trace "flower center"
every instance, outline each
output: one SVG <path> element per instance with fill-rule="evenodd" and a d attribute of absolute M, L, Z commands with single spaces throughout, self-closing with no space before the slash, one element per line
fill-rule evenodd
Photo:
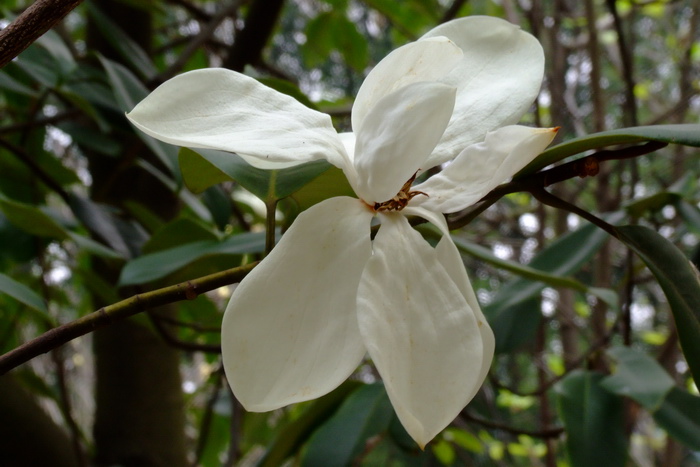
<path fill-rule="evenodd" d="M 402 187 L 400 191 L 390 200 L 380 203 L 375 203 L 373 207 L 374 212 L 392 211 L 400 211 L 406 207 L 406 206 L 412 198 L 418 195 L 430 196 L 425 193 L 420 191 L 410 191 L 411 186 L 417 175 L 417 171 Z"/>

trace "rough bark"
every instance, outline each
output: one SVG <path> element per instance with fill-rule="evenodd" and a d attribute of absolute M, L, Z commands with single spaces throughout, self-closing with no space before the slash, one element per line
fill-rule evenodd
<path fill-rule="evenodd" d="M 0 32 L 0 69 L 8 63 L 57 23 L 79 4 L 83 0 L 38 0 L 17 17 L 13 22 Z"/>

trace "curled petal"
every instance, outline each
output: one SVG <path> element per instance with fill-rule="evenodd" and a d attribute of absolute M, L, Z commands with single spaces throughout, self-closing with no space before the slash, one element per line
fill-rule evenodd
<path fill-rule="evenodd" d="M 347 156 L 328 115 L 309 109 L 291 97 L 280 93 L 247 76 L 225 69 L 203 69 L 185 73 L 166 81 L 135 107 L 127 116 L 131 122 L 141 130 L 161 141 L 180 146 L 215 149 L 238 153 L 249 160 L 253 158 L 265 163 L 264 168 L 288 166 L 325 158 L 331 163 L 342 168 L 347 164 Z"/>
<path fill-rule="evenodd" d="M 357 174 L 357 180 L 354 189 L 361 198 L 369 203 L 388 201 L 395 196 L 406 182 L 423 164 L 440 138 L 452 114 L 455 88 L 443 84 L 430 82 L 421 82 L 405 86 L 383 98 L 371 109 L 364 120 L 360 131 L 356 133 L 354 164 Z"/>
<path fill-rule="evenodd" d="M 519 126 L 508 126 L 487 134 L 485 141 L 468 147 L 441 172 L 431 177 L 427 181 L 414 187 L 415 190 L 422 191 L 430 195 L 413 198 L 412 204 L 434 211 L 449 213 L 458 211 L 472 205 L 494 188 L 511 177 L 531 161 L 545 149 L 556 135 L 557 128 L 542 129 Z"/>
<path fill-rule="evenodd" d="M 443 81 L 458 87 L 458 92 L 454 115 L 441 141 L 426 164 L 425 169 L 452 159 L 470 144 L 481 141 L 486 133 L 502 126 L 517 123 L 532 104 L 540 90 L 544 71 L 544 53 L 537 39 L 509 22 L 493 17 L 472 16 L 451 21 L 441 25 L 428 32 L 420 41 L 438 36 L 446 36 L 457 44 L 464 52 L 463 59 Z"/>
<path fill-rule="evenodd" d="M 355 132 L 359 131 L 368 112 L 381 98 L 408 84 L 424 81 L 438 81 L 446 76 L 462 58 L 462 51 L 449 39 L 442 37 L 434 37 L 430 39 L 407 44 L 393 51 L 378 63 L 367 76 L 357 94 L 352 110 L 352 127 Z"/>
<path fill-rule="evenodd" d="M 224 316 L 222 327 L 222 350 L 225 372 L 235 395 L 248 411 L 269 411 L 289 404 L 319 397 L 334 389 L 352 373 L 365 354 L 356 319 L 356 297 L 361 274 L 371 253 L 369 230 L 372 212 L 356 198 L 340 197 L 326 200 L 299 215 L 277 246 L 240 284 L 233 294 Z"/>
<path fill-rule="evenodd" d="M 408 223 L 401 213 L 382 215 L 382 224 L 373 244 L 373 253 L 363 274 L 358 293 L 358 318 L 360 329 L 369 353 L 383 379 L 389 396 L 399 418 L 409 434 L 422 447 L 451 422 L 465 406 L 469 395 L 474 394 L 483 360 L 482 340 L 475 315 L 459 288 L 450 277 L 435 251 Z"/>

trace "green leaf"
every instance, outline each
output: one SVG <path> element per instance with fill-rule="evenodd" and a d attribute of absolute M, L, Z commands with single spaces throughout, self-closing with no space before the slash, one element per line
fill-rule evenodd
<path fill-rule="evenodd" d="M 667 298 L 674 317 L 682 349 L 695 381 L 700 381 L 700 283 L 697 270 L 681 251 L 666 239 L 656 232 L 646 227 L 629 225 L 616 228 L 620 240 L 632 249 L 644 262 L 656 278 Z"/>
<path fill-rule="evenodd" d="M 158 229 L 142 247 L 142 254 L 148 254 L 178 247 L 184 244 L 201 241 L 214 241 L 218 240 L 217 236 L 202 224 L 193 220 L 186 218 L 177 218 Z"/>
<path fill-rule="evenodd" d="M 334 36 L 336 49 L 341 53 L 346 63 L 356 71 L 361 72 L 367 67 L 369 60 L 369 52 L 367 40 L 357 29 L 355 23 L 351 21 L 344 15 L 338 17 L 335 26 Z"/>
<path fill-rule="evenodd" d="M 0 195 L 0 208 L 10 222 L 24 231 L 36 236 L 53 238 L 62 240 L 68 238 L 68 232 L 52 218 L 37 207 L 27 204 L 15 201 Z"/>
<path fill-rule="evenodd" d="M 346 381 L 333 391 L 309 404 L 301 416 L 279 430 L 276 438 L 261 461 L 258 463 L 258 467 L 277 467 L 284 464 L 285 459 L 295 454 L 316 428 L 322 425 L 337 409 L 346 398 L 363 384 L 356 381 Z"/>
<path fill-rule="evenodd" d="M 37 39 L 35 43 L 47 50 L 60 66 L 63 74 L 69 74 L 77 65 L 73 56 L 70 50 L 64 41 L 57 32 L 53 30 L 49 30 Z"/>
<path fill-rule="evenodd" d="M 78 219 L 92 232 L 123 257 L 130 257 L 130 250 L 115 222 L 114 216 L 109 207 L 105 205 L 101 205 L 90 200 L 71 193 L 69 202 L 72 210 Z"/>
<path fill-rule="evenodd" d="M 625 206 L 625 209 L 629 212 L 631 216 L 638 218 L 650 213 L 654 213 L 658 212 L 667 205 L 671 205 L 675 204 L 681 200 L 681 194 L 670 192 L 659 192 L 647 197 L 637 199 Z"/>
<path fill-rule="evenodd" d="M 102 36 L 107 40 L 112 48 L 118 53 L 125 63 L 129 64 L 133 69 L 138 71 L 142 78 L 149 79 L 156 75 L 157 71 L 146 52 L 134 41 L 118 26 L 111 20 L 92 2 L 86 2 L 88 13 L 95 24 L 102 32 Z"/>
<path fill-rule="evenodd" d="M 333 18 L 337 15 L 332 12 L 323 12 L 308 22 L 304 32 L 307 39 L 301 48 L 302 53 L 305 63 L 309 67 L 315 67 L 327 60 L 333 48 L 334 43 L 333 22 Z"/>
<path fill-rule="evenodd" d="M 694 396 L 677 388 L 673 388 L 668 394 L 662 405 L 653 415 L 656 422 L 662 427 L 672 436 L 690 448 L 696 451 L 700 451 L 700 397 Z"/>
<path fill-rule="evenodd" d="M 683 200 L 679 200 L 675 206 L 678 213 L 681 216 L 688 227 L 691 230 L 697 234 L 700 234 L 700 210 L 698 207 Z"/>
<path fill-rule="evenodd" d="M 18 301 L 41 313 L 47 313 L 47 309 L 42 298 L 25 285 L 15 280 L 4 274 L 0 273 L 0 292 L 4 293 Z"/>
<path fill-rule="evenodd" d="M 663 402 L 667 394 L 674 387 L 674 381 L 658 363 L 644 352 L 628 347 L 617 346 L 610 349 L 606 352 L 617 361 L 617 366 L 614 374 L 605 378 L 601 382 L 601 386 L 613 393 L 632 398 L 650 411 L 656 410 Z"/>
<path fill-rule="evenodd" d="M 627 455 L 627 445 L 624 429 L 624 419 L 622 399 L 606 390 L 600 385 L 603 375 L 595 372 L 576 370 L 568 375 L 555 386 L 559 412 L 567 432 L 566 443 L 569 459 L 573 467 L 604 466 L 608 467 L 625 466 Z"/>
<path fill-rule="evenodd" d="M 31 45 L 16 58 L 11 63 L 18 67 L 37 82 L 48 88 L 55 88 L 61 81 L 61 72 L 60 67 L 52 55 L 45 49 L 36 45 Z"/>
<path fill-rule="evenodd" d="M 383 385 L 379 383 L 363 385 L 347 397 L 335 413 L 313 433 L 301 459 L 301 466 L 312 466 L 323 465 L 327 467 L 352 465 L 355 457 L 362 453 L 367 439 L 385 431 L 388 427 L 394 412 Z"/>
<path fill-rule="evenodd" d="M 126 68 L 120 64 L 99 56 L 100 61 L 105 69 L 117 103 L 122 111 L 127 112 L 133 109 L 137 103 L 144 99 L 149 93 L 147 88 Z M 174 146 L 164 143 L 149 136 L 142 132 L 137 130 L 136 134 L 153 152 L 169 170 L 173 176 L 179 176 L 179 172 L 177 169 L 177 155 L 178 149 Z"/>
<path fill-rule="evenodd" d="M 36 97 L 38 94 L 38 92 L 13 78 L 7 73 L 3 71 L 0 71 L 0 89 L 7 90 L 28 96 L 32 97 Z"/>
<path fill-rule="evenodd" d="M 146 283 L 166 276 L 178 270 L 199 259 L 210 256 L 225 255 L 239 255 L 249 253 L 260 253 L 264 251 L 265 241 L 265 234 L 260 232 L 235 235 L 223 241 L 207 240 L 194 242 L 168 249 L 145 255 L 128 262 L 121 273 L 119 281 L 120 286 Z"/>
<path fill-rule="evenodd" d="M 295 192 L 290 197 L 297 204 L 299 211 L 303 211 L 316 204 L 326 199 L 333 197 L 342 196 L 357 197 L 342 170 L 336 167 L 332 166 L 330 168 Z"/>
<path fill-rule="evenodd" d="M 311 162 L 280 170 L 264 170 L 253 167 L 235 154 L 214 150 L 181 148 L 179 159 L 184 181 L 188 188 L 194 192 L 200 192 L 217 183 L 227 180 L 233 180 L 264 201 L 281 199 L 290 195 L 329 169 L 331 165 L 323 160 Z"/>
<path fill-rule="evenodd" d="M 541 154 L 512 178 L 516 180 L 532 173 L 536 172 L 553 163 L 574 155 L 590 150 L 597 149 L 612 145 L 640 143 L 653 141 L 684 145 L 696 147 L 700 147 L 700 125 L 693 124 L 665 125 L 644 126 L 619 129 L 592 134 L 570 140 L 550 148 Z"/>

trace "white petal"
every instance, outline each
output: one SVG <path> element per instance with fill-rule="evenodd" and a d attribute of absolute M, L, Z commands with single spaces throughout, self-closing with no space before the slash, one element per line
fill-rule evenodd
<path fill-rule="evenodd" d="M 544 71 L 544 54 L 541 46 L 535 38 L 514 25 L 498 18 L 474 16 L 455 20 L 439 26 L 427 33 L 422 40 L 439 36 L 446 36 L 457 44 L 464 52 L 463 60 L 452 71 L 444 82 L 459 87 L 454 115 L 440 143 L 436 148 L 424 169 L 428 168 L 453 158 L 468 145 L 482 140 L 486 133 L 502 126 L 517 123 L 532 104 L 540 89 Z"/>
<path fill-rule="evenodd" d="M 356 142 L 355 134 L 351 132 L 344 132 L 339 134 L 340 139 L 345 149 L 348 159 L 348 163 L 342 169 L 351 186 L 354 187 L 357 185 L 358 176 L 354 164 L 354 157 Z"/>
<path fill-rule="evenodd" d="M 373 253 L 362 276 L 358 296 L 358 321 L 367 349 L 384 381 L 388 394 L 400 420 L 408 432 L 422 447 L 451 422 L 466 405 L 468 396 L 474 393 L 483 359 L 481 336 L 474 313 L 461 292 L 441 263 L 436 252 L 408 223 L 401 213 L 382 215 L 382 224 L 373 244 Z"/>
<path fill-rule="evenodd" d="M 495 348 L 495 336 L 480 308 L 462 260 L 460 255 L 454 243 L 449 235 L 444 235 L 436 247 L 436 252 L 439 260 L 454 282 L 456 283 L 476 317 L 478 328 L 481 334 L 483 350 L 482 360 L 477 383 L 473 388 L 471 393 L 467 395 L 467 403 L 474 397 L 483 383 L 489 371 L 494 354 Z"/>
<path fill-rule="evenodd" d="M 381 99 L 368 113 L 359 132 L 356 132 L 354 163 L 358 179 L 355 188 L 356 194 L 369 203 L 388 201 L 394 197 L 411 176 L 420 168 L 440 138 L 452 113 L 454 102 L 454 88 L 443 84 L 430 82 L 421 82 L 405 86 Z"/>
<path fill-rule="evenodd" d="M 435 37 L 431 39 L 407 44 L 393 51 L 378 63 L 367 76 L 357 94 L 352 110 L 352 128 L 356 132 L 362 127 L 362 123 L 370 109 L 383 97 L 402 87 L 412 83 L 424 81 L 437 81 L 445 77 L 462 58 L 462 51 L 451 41 L 443 37 Z"/>
<path fill-rule="evenodd" d="M 182 74 L 166 81 L 136 106 L 127 116 L 132 123 L 146 133 L 160 140 L 171 144 L 195 148 L 207 148 L 228 151 L 274 163 L 296 164 L 325 158 L 331 163 L 342 168 L 346 163 L 345 152 L 328 115 L 309 109 L 291 97 L 280 93 L 247 76 L 225 69 L 203 69 Z"/>
<path fill-rule="evenodd" d="M 372 212 L 356 198 L 339 197 L 326 200 L 301 213 L 270 254 L 236 288 L 224 316 L 222 327 L 222 350 L 225 372 L 235 395 L 248 411 L 268 411 L 293 403 L 316 398 L 334 389 L 354 371 L 365 353 L 356 318 L 356 297 L 361 274 L 371 253 L 369 231 Z"/>
<path fill-rule="evenodd" d="M 412 205 L 425 207 L 430 210 L 446 213 L 456 212 L 475 203 L 495 187 L 504 182 L 530 162 L 548 146 L 556 135 L 557 128 L 544 129 L 519 126 L 508 126 L 487 134 L 484 142 L 469 146 L 442 171 L 412 189 L 425 192 L 429 196 L 417 196 L 412 201 Z"/>
<path fill-rule="evenodd" d="M 402 212 L 405 215 L 413 215 L 424 218 L 440 229 L 444 234 L 435 249 L 438 259 L 457 286 L 475 315 L 483 343 L 483 356 L 479 373 L 478 384 L 473 388 L 473 392 L 468 395 L 465 404 L 469 402 L 479 390 L 490 368 L 495 349 L 495 338 L 494 334 L 481 310 L 475 294 L 470 282 L 461 257 L 450 235 L 446 220 L 442 214 L 433 212 L 419 207 L 414 207 L 409 204 Z"/>

